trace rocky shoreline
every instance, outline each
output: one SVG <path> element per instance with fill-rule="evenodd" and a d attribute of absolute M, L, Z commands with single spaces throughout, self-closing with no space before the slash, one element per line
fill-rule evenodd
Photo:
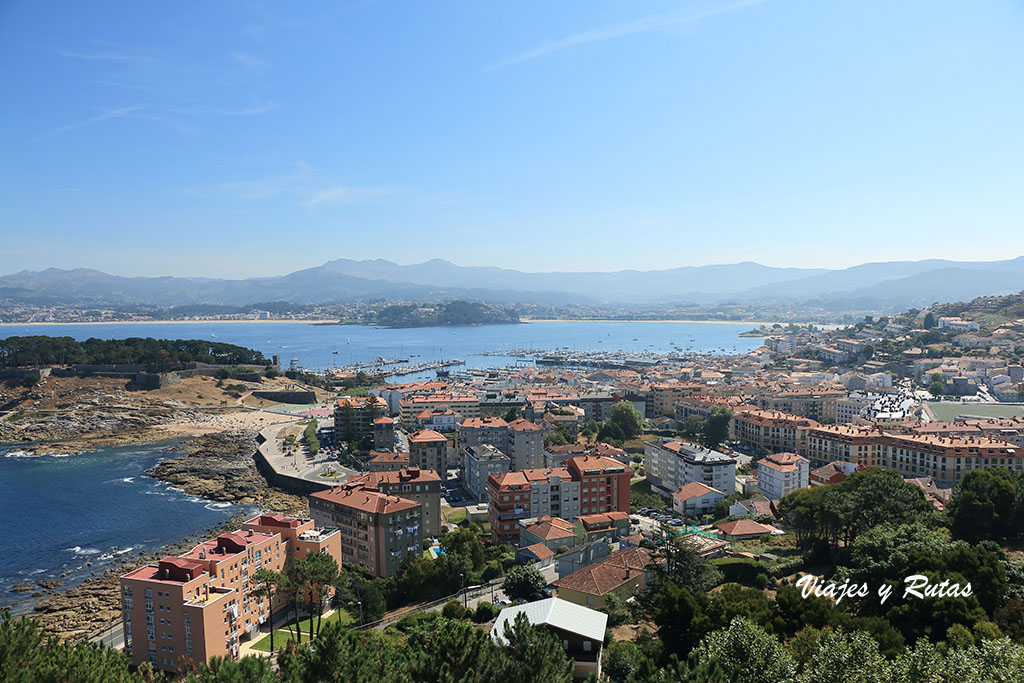
<path fill-rule="evenodd" d="M 74 587 L 45 596 L 35 604 L 31 616 L 41 623 L 45 631 L 65 639 L 80 640 L 97 635 L 111 623 L 120 618 L 121 612 L 119 577 L 134 569 L 156 561 L 166 556 L 185 552 L 205 538 L 236 529 L 245 519 L 246 515 L 238 515 L 188 538 L 155 552 L 140 552 L 132 558 L 119 560 L 107 568 L 102 575 L 89 578 Z M 49 586 L 51 591 L 59 589 L 63 581 L 37 581 L 38 586 L 42 588 Z"/>
<path fill-rule="evenodd" d="M 164 460 L 147 474 L 177 486 L 187 493 L 215 501 L 244 505 L 256 505 L 264 509 L 302 517 L 308 517 L 308 502 L 305 498 L 271 488 L 255 466 L 256 430 L 241 429 L 193 437 L 166 450 L 175 453 L 185 452 L 186 456 Z M 78 640 L 94 636 L 120 617 L 119 577 L 129 571 L 167 556 L 185 552 L 202 540 L 223 532 L 237 529 L 245 519 L 246 515 L 237 515 L 196 535 L 154 552 L 143 551 L 115 562 L 106 568 L 102 575 L 91 577 L 61 592 L 64 581 L 53 578 L 14 586 L 13 593 L 32 593 L 32 598 L 41 598 L 33 607 L 32 616 L 40 621 L 46 631 L 66 639 Z"/>
<path fill-rule="evenodd" d="M 308 502 L 305 497 L 294 495 L 271 487 L 256 466 L 254 458 L 257 449 L 256 430 L 240 429 L 193 437 L 173 447 L 173 451 L 187 453 L 184 457 L 164 461 L 147 472 L 152 476 L 177 486 L 187 493 L 216 501 L 245 505 L 256 505 L 286 514 L 301 516 L 308 516 Z"/>

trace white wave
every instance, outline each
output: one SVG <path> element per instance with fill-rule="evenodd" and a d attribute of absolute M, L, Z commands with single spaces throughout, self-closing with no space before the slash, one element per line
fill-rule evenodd
<path fill-rule="evenodd" d="M 38 455 L 27 451 L 21 450 L 17 450 L 13 451 L 5 452 L 4 457 L 15 458 L 40 457 Z"/>
<path fill-rule="evenodd" d="M 72 552 L 76 555 L 81 556 L 86 556 L 99 554 L 101 552 L 99 549 L 91 548 L 84 548 L 80 546 L 73 546 L 75 547 L 64 549 L 65 551 Z"/>
<path fill-rule="evenodd" d="M 48 457 L 58 458 L 62 458 L 71 457 L 79 453 L 50 453 Z"/>
<path fill-rule="evenodd" d="M 120 550 L 116 550 L 112 553 L 115 555 L 122 555 L 127 553 L 130 552 L 135 549 L 134 547 L 130 546 Z"/>
<path fill-rule="evenodd" d="M 227 508 L 232 506 L 230 503 L 220 502 L 212 502 L 214 503 L 209 503 L 204 506 L 205 509 L 213 511 L 214 510 Z"/>
<path fill-rule="evenodd" d="M 134 477 L 125 477 L 120 480 L 121 482 L 128 483 L 134 483 Z"/>

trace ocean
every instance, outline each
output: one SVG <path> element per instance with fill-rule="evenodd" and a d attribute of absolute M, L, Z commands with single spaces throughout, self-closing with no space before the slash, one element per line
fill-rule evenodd
<path fill-rule="evenodd" d="M 145 471 L 174 454 L 162 452 L 174 442 L 158 444 L 133 445 L 68 456 L 27 456 L 9 444 L 0 444 L 0 518 L 4 519 L 3 551 L 0 555 L 0 605 L 13 605 L 18 612 L 28 608 L 34 602 L 31 591 L 14 593 L 9 590 L 18 584 L 33 585 L 40 579 L 59 579 L 71 586 L 90 575 L 99 575 L 114 562 L 171 545 L 234 516 L 254 509 L 190 496 L 163 482 L 146 476 Z M 61 574 L 71 572 L 71 576 L 61 579 Z"/>
<path fill-rule="evenodd" d="M 268 358 L 278 354 L 285 368 L 294 357 L 297 364 L 310 369 L 326 369 L 336 365 L 371 362 L 377 358 L 408 358 L 412 362 L 458 358 L 466 361 L 469 368 L 492 367 L 515 364 L 514 356 L 481 356 L 476 354 L 524 349 L 551 350 L 562 349 L 668 353 L 678 348 L 695 352 L 744 353 L 761 346 L 761 339 L 739 337 L 740 333 L 756 325 L 752 324 L 657 322 L 548 321 L 509 325 L 388 329 L 368 326 L 268 322 L 202 323 L 64 324 L 0 324 L 0 337 L 37 335 L 68 336 L 81 340 L 92 337 L 104 339 L 135 337 L 207 339 L 236 344 L 261 351 Z"/>

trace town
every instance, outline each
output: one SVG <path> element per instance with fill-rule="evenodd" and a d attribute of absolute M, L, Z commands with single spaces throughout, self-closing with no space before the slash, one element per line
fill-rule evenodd
<path fill-rule="evenodd" d="M 622 359 L 598 370 L 576 356 L 555 363 L 459 371 L 434 379 L 383 385 L 382 378 L 329 369 L 321 374 L 339 395 L 328 403 L 302 410 L 306 421 L 269 425 L 260 433 L 257 464 L 275 486 L 308 496 L 309 518 L 288 517 L 270 509 L 178 555 L 122 575 L 122 642 L 133 663 L 173 673 L 216 658 L 264 657 L 321 637 L 334 623 L 356 633 L 404 628 L 427 616 L 468 620 L 504 647 L 509 643 L 504 626 L 519 619 L 557 634 L 577 680 L 593 675 L 624 682 L 623 667 L 646 656 L 637 635 L 658 636 L 675 652 L 668 620 L 655 604 L 674 581 L 701 593 L 724 581 L 726 590 L 704 610 L 740 590 L 752 601 L 766 586 L 788 591 L 853 542 L 828 532 L 816 491 L 849 498 L 851 506 L 888 488 L 894 500 L 875 503 L 897 519 L 945 518 L 958 536 L 976 540 L 1021 532 L 965 505 L 964 482 L 981 498 L 992 481 L 1017 482 L 1024 464 L 1024 429 L 1021 321 L 1003 315 L 1020 304 L 1020 295 L 921 310 L 824 329 L 808 325 L 767 328 L 763 346 L 745 355 L 686 355 L 671 361 Z M 995 621 L 950 622 L 941 636 L 971 627 L 1016 628 L 1017 618 L 993 613 Z M 701 577 L 678 577 L 675 563 L 692 556 L 703 568 Z M 358 382 L 371 383 L 359 396 L 344 392 Z"/>

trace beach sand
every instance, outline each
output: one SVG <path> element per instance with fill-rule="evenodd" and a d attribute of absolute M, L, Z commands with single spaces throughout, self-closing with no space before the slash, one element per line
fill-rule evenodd
<path fill-rule="evenodd" d="M 182 435 L 195 436 L 237 429 L 261 429 L 269 425 L 291 423 L 301 419 L 299 416 L 293 417 L 265 411 L 238 411 L 214 415 L 206 415 L 192 420 L 171 422 L 159 425 L 153 428 Z"/>

